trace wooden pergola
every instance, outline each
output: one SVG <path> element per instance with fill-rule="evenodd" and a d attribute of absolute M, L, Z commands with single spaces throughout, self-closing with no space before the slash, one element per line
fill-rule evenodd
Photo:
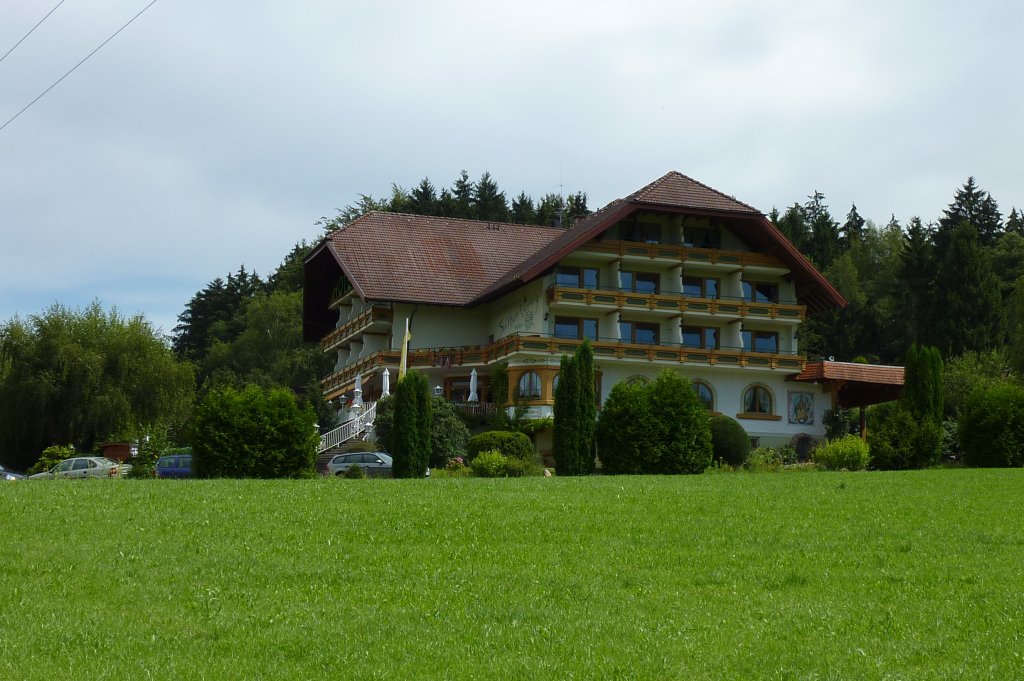
<path fill-rule="evenodd" d="M 866 406 L 896 400 L 902 396 L 904 381 L 904 367 L 829 361 L 807 362 L 803 371 L 790 380 L 819 384 L 831 395 L 832 408 L 859 408 L 860 432 L 862 438 L 866 437 Z"/>

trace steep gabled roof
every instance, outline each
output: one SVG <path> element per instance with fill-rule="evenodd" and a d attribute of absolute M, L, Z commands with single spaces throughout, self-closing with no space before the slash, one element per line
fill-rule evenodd
<path fill-rule="evenodd" d="M 813 310 L 846 306 L 846 301 L 818 270 L 756 209 L 674 170 L 622 199 L 617 199 L 567 229 L 379 212 L 368 213 L 330 235 L 322 246 L 306 259 L 309 264 L 327 249 L 363 299 L 372 300 L 462 306 L 486 302 L 545 274 L 553 265 L 630 214 L 644 209 L 728 218 L 741 238 L 765 252 L 775 254 L 791 271 L 797 283 L 797 296 Z"/>
<path fill-rule="evenodd" d="M 325 244 L 362 297 L 372 300 L 462 306 L 471 305 L 490 284 L 563 233 L 562 229 L 382 212 L 371 212 L 332 233 Z"/>
<path fill-rule="evenodd" d="M 582 245 L 595 238 L 618 221 L 638 210 L 648 209 L 695 213 L 711 216 L 738 218 L 748 226 L 739 235 L 766 252 L 776 255 L 790 269 L 797 281 L 797 294 L 813 311 L 846 306 L 846 300 L 788 239 L 756 209 L 678 172 L 672 171 L 623 199 L 616 200 L 584 219 L 499 279 L 483 293 L 482 300 L 495 298 L 510 289 L 539 277 L 560 260 Z"/>
<path fill-rule="evenodd" d="M 719 212 L 730 212 L 758 215 L 762 214 L 756 209 L 685 175 L 672 171 L 626 197 L 625 202 L 640 203 Z"/>

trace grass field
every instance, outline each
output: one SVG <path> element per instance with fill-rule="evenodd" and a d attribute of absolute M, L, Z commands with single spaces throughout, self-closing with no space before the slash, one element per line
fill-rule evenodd
<path fill-rule="evenodd" d="M 1024 471 L 938 470 L 906 473 L 739 474 L 652 478 L 250 481 L 51 481 L 0 485 L 0 679 L 654 679 L 1024 679 Z"/>

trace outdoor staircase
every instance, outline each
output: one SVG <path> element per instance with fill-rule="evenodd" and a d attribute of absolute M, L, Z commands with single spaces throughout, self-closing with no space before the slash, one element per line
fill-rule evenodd
<path fill-rule="evenodd" d="M 319 454 L 335 448 L 364 434 L 373 424 L 376 413 L 376 401 L 365 408 L 360 415 L 342 424 L 336 428 L 320 436 L 320 441 L 317 452 Z"/>

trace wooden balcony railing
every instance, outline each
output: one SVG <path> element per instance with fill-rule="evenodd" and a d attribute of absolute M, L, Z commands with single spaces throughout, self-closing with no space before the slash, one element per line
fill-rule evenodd
<path fill-rule="evenodd" d="M 353 319 L 333 331 L 322 339 L 321 344 L 322 351 L 327 352 L 369 328 L 374 323 L 380 321 L 392 322 L 394 312 L 388 308 L 375 306 L 366 310 Z"/>
<path fill-rule="evenodd" d="M 786 267 L 778 258 L 769 254 L 687 246 L 682 244 L 660 243 L 648 243 L 628 241 L 592 241 L 582 246 L 577 250 L 613 254 L 623 258 L 627 256 L 669 259 L 692 263 L 723 264 L 738 266 L 759 266 L 785 269 Z"/>
<path fill-rule="evenodd" d="M 650 345 L 626 343 L 610 339 L 591 341 L 595 358 L 644 360 L 656 362 L 766 368 L 798 372 L 803 369 L 805 357 L 797 354 L 757 352 L 734 348 L 705 349 L 684 347 L 678 344 L 660 344 Z M 487 365 L 516 353 L 534 353 L 555 355 L 572 354 L 583 341 L 579 339 L 554 338 L 548 335 L 513 334 L 488 345 L 421 349 L 409 351 L 408 364 L 410 369 L 420 368 Z M 366 374 L 380 367 L 397 368 L 400 362 L 400 352 L 395 349 L 376 352 L 324 378 L 321 383 L 324 394 L 347 390 L 359 373 Z"/>
<path fill-rule="evenodd" d="M 612 289 L 587 289 L 552 285 L 547 291 L 549 304 L 562 303 L 584 304 L 611 308 L 641 309 L 679 313 L 687 312 L 735 317 L 752 317 L 772 319 L 804 320 L 807 307 L 798 304 L 753 302 L 737 299 L 688 297 L 681 293 L 641 293 Z"/>

